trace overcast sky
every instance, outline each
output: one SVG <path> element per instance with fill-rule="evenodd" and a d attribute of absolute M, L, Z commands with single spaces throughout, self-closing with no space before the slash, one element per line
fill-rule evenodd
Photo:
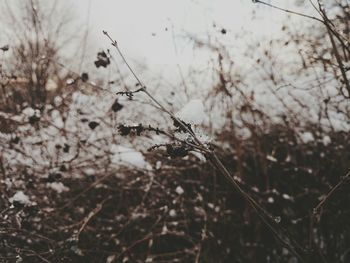
<path fill-rule="evenodd" d="M 89 21 L 90 25 L 93 29 L 92 34 L 96 40 L 102 39 L 101 30 L 104 29 L 108 31 L 117 38 L 120 45 L 139 53 L 142 57 L 146 53 L 151 52 L 150 56 L 154 57 L 162 61 L 167 57 L 173 53 L 172 28 L 175 30 L 174 34 L 177 36 L 185 32 L 198 35 L 207 34 L 212 28 L 213 21 L 217 24 L 219 31 L 221 26 L 236 33 L 242 30 L 250 30 L 254 29 L 258 34 L 264 33 L 269 33 L 266 29 L 268 27 L 269 31 L 277 29 L 274 22 L 280 17 L 276 11 L 273 20 L 270 14 L 258 22 L 252 19 L 252 13 L 255 9 L 261 13 L 262 8 L 254 4 L 248 0 L 213 0 L 151 0 L 147 1 L 133 0 L 73 0 L 74 4 L 79 8 L 79 14 L 82 18 L 88 14 L 90 17 Z M 232 33 L 227 37 L 235 37 Z M 269 12 L 264 9 L 264 13 Z M 164 31 L 167 27 L 168 31 Z"/>
<path fill-rule="evenodd" d="M 253 40 L 259 42 L 280 37 L 282 24 L 288 18 L 285 13 L 259 4 L 255 4 L 250 0 L 126 0 L 59 0 L 59 3 L 70 7 L 77 20 L 88 28 L 88 54 L 94 56 L 99 49 L 110 48 L 110 44 L 101 31 L 106 29 L 110 34 L 116 40 L 126 56 L 136 62 L 144 64 L 151 72 L 168 74 L 172 72 L 177 63 L 185 69 L 191 65 L 205 63 L 206 59 L 204 54 L 194 57 L 193 48 L 193 42 L 189 41 L 189 36 L 194 36 L 203 39 L 214 38 L 227 45 L 231 51 L 236 53 L 236 60 L 243 59 L 240 55 L 247 47 L 247 43 Z M 292 1 L 275 1 L 265 0 L 269 2 L 284 7 L 290 7 Z M 8 5 L 14 5 L 17 1 L 7 0 Z M 226 34 L 220 33 L 222 29 L 227 30 Z M 86 57 L 89 62 L 93 57 Z M 243 34 L 249 37 L 243 38 Z"/>
<path fill-rule="evenodd" d="M 193 35 L 197 37 L 205 37 L 212 35 L 232 44 L 235 49 L 245 50 L 243 44 L 237 40 L 237 35 L 247 31 L 254 32 L 253 37 L 257 40 L 261 38 L 275 38 L 279 35 L 283 20 L 286 19 L 286 14 L 261 5 L 254 4 L 249 0 L 152 0 L 145 1 L 136 0 L 64 0 L 75 5 L 79 18 L 88 23 L 91 28 L 89 38 L 96 47 L 109 47 L 109 43 L 102 34 L 101 30 L 106 30 L 118 41 L 119 45 L 128 56 L 144 62 L 150 67 L 156 69 L 179 62 L 184 67 L 194 59 L 191 57 L 192 45 L 184 35 Z M 274 1 L 285 7 L 287 1 Z M 228 31 L 226 35 L 220 34 L 222 28 Z M 213 23 L 217 24 L 215 29 Z M 177 49 L 176 53 L 175 44 Z"/>

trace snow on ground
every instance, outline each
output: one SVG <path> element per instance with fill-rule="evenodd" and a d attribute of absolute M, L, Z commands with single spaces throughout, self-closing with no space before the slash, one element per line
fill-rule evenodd
<path fill-rule="evenodd" d="M 13 178 L 22 171 L 20 167 L 26 167 L 27 171 L 46 178 L 48 171 L 61 172 L 62 165 L 71 171 L 62 174 L 64 176 L 82 177 L 87 170 L 104 168 L 111 169 L 117 164 L 121 164 L 144 169 L 150 166 L 145 160 L 143 154 L 137 150 L 119 145 L 127 143 L 129 138 L 124 138 L 119 135 L 117 128 L 124 118 L 132 119 L 133 114 L 138 114 L 137 111 L 127 113 L 123 110 L 121 114 L 112 112 L 111 107 L 117 96 L 107 96 L 97 93 L 89 93 L 82 91 L 73 92 L 71 100 L 61 95 L 56 97 L 53 105 L 48 105 L 42 113 L 30 107 L 25 108 L 19 115 L 0 113 L 5 118 L 18 122 L 18 127 L 13 134 L 0 133 L 0 147 L 5 167 L 12 167 Z M 46 186 L 59 193 L 69 190 L 61 183 L 51 183 Z M 29 118 L 37 116 L 37 123 L 30 123 Z M 90 126 L 91 121 L 97 123 L 96 127 Z M 110 166 L 111 158 L 114 163 Z M 63 104 L 66 108 L 62 111 Z"/>
<path fill-rule="evenodd" d="M 331 138 L 327 135 L 323 137 L 322 141 L 325 146 L 329 146 L 327 145 L 331 144 Z"/>
<path fill-rule="evenodd" d="M 129 165 L 134 166 L 141 169 L 148 169 L 150 166 L 150 164 L 146 162 L 144 157 L 142 153 L 132 148 L 127 147 L 119 145 L 112 145 L 111 147 L 111 151 L 113 154 L 112 159 L 112 163 L 117 164 Z"/>
<path fill-rule="evenodd" d="M 58 182 L 54 182 L 50 183 L 47 183 L 47 187 L 48 187 L 54 190 L 58 193 L 60 194 L 61 193 L 69 190 L 69 188 L 64 185 L 62 184 L 64 183 Z"/>
<path fill-rule="evenodd" d="M 175 190 L 175 192 L 179 195 L 180 195 L 184 194 L 184 190 L 181 186 L 177 186 Z"/>
<path fill-rule="evenodd" d="M 306 144 L 306 143 L 313 142 L 315 140 L 313 134 L 310 132 L 303 132 L 305 133 L 301 133 L 300 135 L 302 142 Z"/>
<path fill-rule="evenodd" d="M 32 203 L 27 195 L 22 191 L 19 191 L 15 193 L 13 197 L 9 198 L 9 201 L 12 203 L 17 202 L 23 205 L 31 205 Z"/>

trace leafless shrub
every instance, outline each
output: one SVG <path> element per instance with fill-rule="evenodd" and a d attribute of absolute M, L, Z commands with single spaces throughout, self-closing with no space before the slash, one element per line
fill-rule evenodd
<path fill-rule="evenodd" d="M 0 119 L 0 261 L 46 262 L 247 262 L 280 262 L 295 261 L 348 262 L 349 210 L 346 203 L 349 197 L 349 136 L 334 123 L 334 110 L 338 108 L 348 121 L 346 84 L 341 67 L 345 70 L 348 54 L 338 33 L 340 27 L 319 8 L 323 17 L 317 23 L 334 37 L 335 44 L 307 35 L 298 36 L 292 29 L 284 27 L 291 39 L 287 42 L 271 41 L 269 49 L 253 49 L 259 76 L 246 75 L 237 68 L 227 48 L 219 42 L 208 42 L 192 37 L 195 46 L 212 50 L 214 84 L 206 95 L 206 102 L 217 121 L 203 128 L 215 139 L 210 142 L 201 142 L 194 127 L 177 117 L 154 96 L 128 64 L 138 84 L 129 86 L 120 76 L 112 80 L 93 82 L 94 75 L 68 70 L 69 81 L 63 81 L 62 87 L 72 87 L 41 109 L 36 104 L 16 114 L 1 112 Z M 295 67 L 288 68 L 289 78 L 276 71 L 281 65 L 276 55 L 282 45 L 302 49 Z M 276 115 L 262 104 L 263 96 L 249 86 L 252 79 L 261 85 L 275 103 L 280 105 Z M 116 62 L 111 52 L 100 51 L 94 64 L 101 70 Z M 327 73 L 338 92 L 330 98 L 325 95 L 329 90 L 323 90 L 322 73 Z M 298 94 L 299 86 L 288 81 L 314 74 L 316 78 L 301 87 L 312 87 Z M 143 165 L 130 166 L 122 155 L 137 151 Z M 146 106 L 156 120 L 164 116 L 165 122 L 146 123 Z M 315 114 L 310 113 L 314 106 L 303 100 L 306 94 L 320 105 Z M 320 56 L 314 60 L 315 54 L 331 52 L 335 57 L 326 61 Z M 48 74 L 38 71 L 37 78 L 44 82 Z M 112 45 L 127 63 L 113 38 Z M 313 70 L 321 65 L 321 71 L 315 74 Z M 118 92 L 112 91 L 111 85 L 118 86 Z M 219 34 L 227 35 L 227 30 L 220 30 Z M 141 110 L 134 105 L 144 105 Z M 161 137 L 164 142 L 154 142 Z M 336 57 L 336 49 L 341 62 Z"/>

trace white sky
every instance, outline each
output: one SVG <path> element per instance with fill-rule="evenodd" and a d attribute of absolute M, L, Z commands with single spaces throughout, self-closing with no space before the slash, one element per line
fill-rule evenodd
<path fill-rule="evenodd" d="M 190 35 L 204 39 L 210 38 L 216 38 L 229 47 L 230 51 L 234 53 L 236 62 L 243 64 L 248 62 L 242 60 L 242 55 L 247 47 L 247 43 L 252 40 L 257 41 L 276 38 L 280 37 L 281 28 L 287 15 L 282 12 L 259 4 L 255 4 L 250 0 L 125 0 L 58 0 L 60 4 L 72 6 L 72 12 L 80 22 L 90 28 L 88 38 L 88 49 L 86 61 L 93 61 L 98 50 L 111 48 L 110 43 L 102 33 L 105 29 L 118 43 L 124 54 L 136 64 L 141 63 L 154 75 L 163 74 L 169 77 L 176 68 L 178 62 L 185 72 L 191 65 L 201 67 L 206 62 L 205 53 L 195 57 L 193 51 L 193 44 L 186 36 Z M 291 6 L 293 1 L 279 0 L 273 1 L 265 0 L 279 6 L 284 7 Z M 219 32 L 224 27 L 228 33 L 224 35 Z M 249 31 L 248 38 L 243 39 L 242 35 Z M 6 0 L 10 5 L 18 2 Z M 213 23 L 217 24 L 215 29 Z M 81 27 L 83 32 L 85 27 Z"/>
<path fill-rule="evenodd" d="M 68 0 L 64 0 L 75 5 L 82 21 L 87 21 L 92 30 L 89 33 L 89 38 L 96 47 L 110 47 L 109 43 L 102 34 L 102 30 L 106 30 L 118 41 L 119 45 L 126 55 L 146 64 L 152 70 L 158 70 L 178 62 L 185 67 L 192 62 L 192 44 L 182 36 L 189 34 L 199 37 L 206 37 L 214 33 L 215 37 L 222 38 L 224 42 L 232 43 L 235 49 L 244 50 L 245 46 L 239 46 L 243 43 L 235 45 L 236 35 L 245 31 L 254 32 L 253 37 L 258 40 L 260 38 L 273 38 L 278 37 L 283 19 L 286 19 L 286 14 L 261 5 L 253 4 L 251 0 L 146 0 Z M 229 32 L 224 36 L 219 33 L 222 27 Z M 286 6 L 286 1 L 274 1 L 275 4 Z M 174 46 L 173 36 L 175 36 L 176 45 L 178 50 L 177 55 Z M 218 27 L 213 28 L 213 21 Z M 89 19 L 86 18 L 89 13 Z"/>

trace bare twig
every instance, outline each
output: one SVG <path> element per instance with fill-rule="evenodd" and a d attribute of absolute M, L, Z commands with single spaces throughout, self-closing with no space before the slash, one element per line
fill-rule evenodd
<path fill-rule="evenodd" d="M 108 174 L 100 178 L 93 183 L 87 188 L 74 197 L 72 200 L 60 208 L 63 209 L 71 205 L 72 204 L 84 194 L 95 187 L 97 185 L 103 181 L 105 180 L 113 174 Z"/>
<path fill-rule="evenodd" d="M 346 97 L 350 98 L 350 84 L 345 70 L 342 61 L 342 59 L 338 51 L 338 48 L 336 44 L 333 36 L 337 36 L 339 34 L 337 34 L 332 30 L 331 23 L 327 16 L 325 11 L 321 6 L 319 3 L 319 9 L 322 14 L 323 20 L 324 18 L 324 23 L 327 29 L 328 34 L 331 42 L 332 48 L 334 52 L 335 57 L 340 69 L 343 80 L 348 94 Z"/>
<path fill-rule="evenodd" d="M 321 208 L 322 208 L 325 203 L 336 190 L 340 188 L 343 184 L 349 181 L 350 177 L 350 170 L 346 175 L 342 177 L 338 183 L 333 187 L 330 190 L 322 199 L 314 208 L 313 210 L 315 215 L 316 214 L 317 214 Z"/>
<path fill-rule="evenodd" d="M 108 197 L 101 202 L 89 213 L 87 217 L 85 217 L 81 226 L 76 235 L 76 237 L 79 241 L 79 237 L 81 233 L 92 218 L 101 211 L 102 208 L 104 203 L 110 199 L 112 198 L 110 197 Z"/>
<path fill-rule="evenodd" d="M 282 8 L 272 4 L 264 2 L 264 1 L 257 0 L 253 0 L 253 2 L 265 5 L 278 10 L 288 13 L 296 15 L 307 18 L 323 23 L 324 22 L 320 19 L 316 17 L 308 15 L 294 11 L 287 9 Z"/>

